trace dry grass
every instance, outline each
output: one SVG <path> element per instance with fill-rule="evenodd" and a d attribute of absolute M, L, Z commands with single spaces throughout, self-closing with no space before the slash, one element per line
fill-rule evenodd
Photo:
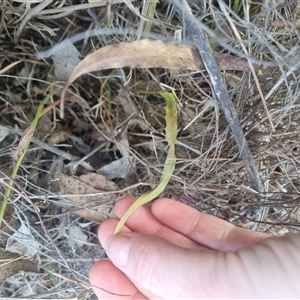
<path fill-rule="evenodd" d="M 300 8 L 296 1 L 265 6 L 257 4 L 245 7 L 242 0 L 234 13 L 208 4 L 204 15 L 194 1 L 190 1 L 194 13 L 218 38 L 209 38 L 214 51 L 251 56 L 250 63 L 260 60 L 273 63 L 268 67 L 255 65 L 255 72 L 223 72 L 225 83 L 238 114 L 266 192 L 258 200 L 257 193 L 250 187 L 249 180 L 227 122 L 213 95 L 207 71 L 189 72 L 184 70 L 138 69 L 109 70 L 80 78 L 73 86 L 84 101 L 66 103 L 64 120 L 60 120 L 58 107 L 53 104 L 53 108 L 40 122 L 35 137 L 50 147 L 59 149 L 74 156 L 84 156 L 69 138 L 58 139 L 59 144 L 48 142 L 55 134 L 70 134 L 81 139 L 88 146 L 103 146 L 88 162 L 96 169 L 119 157 L 118 134 L 127 124 L 133 113 L 142 125 L 131 126 L 128 131 L 130 150 L 137 161 L 137 166 L 130 178 L 116 179 L 116 183 L 129 194 L 139 195 L 158 182 L 166 153 L 164 137 L 164 104 L 156 95 L 161 83 L 172 88 L 177 95 L 179 116 L 176 171 L 164 195 L 244 227 L 276 234 L 299 231 L 300 214 L 299 209 L 300 134 L 299 119 L 300 115 L 299 60 L 299 26 Z M 27 2 L 13 2 L 3 0 L 1 4 L 0 42 L 0 101 L 1 125 L 15 127 L 24 130 L 32 119 L 37 106 L 47 92 L 64 84 L 56 81 L 52 59 L 36 60 L 36 52 L 48 49 L 65 38 L 93 27 L 116 28 L 117 34 L 97 36 L 75 44 L 83 57 L 104 45 L 137 39 L 144 28 L 143 21 L 120 0 L 109 6 L 95 3 L 70 6 L 66 3 L 44 6 Z M 14 213 L 6 219 L 8 231 L 2 230 L 2 247 L 18 225 L 10 225 L 21 219 L 29 227 L 40 247 L 32 258 L 41 268 L 41 272 L 16 275 L 0 283 L 0 294 L 4 297 L 20 297 L 36 295 L 40 298 L 93 299 L 88 279 L 88 271 L 93 262 L 105 255 L 96 238 L 96 225 L 76 215 L 49 183 L 56 179 L 51 177 L 59 166 L 67 173 L 70 159 L 55 154 L 41 145 L 32 144 L 17 178 L 10 201 Z M 182 29 L 182 25 L 168 1 L 162 1 L 156 8 L 151 31 L 172 39 L 175 30 Z M 10 135 L 1 142 L 0 163 L 3 189 L 11 173 L 11 149 L 19 144 L 18 136 Z M 80 243 L 70 233 L 80 229 L 85 241 Z M 123 35 L 118 33 L 125 28 L 137 28 L 136 34 Z M 190 41 L 189 35 L 183 29 L 182 40 Z M 143 1 L 135 1 L 133 5 L 142 9 Z M 84 173 L 84 167 L 79 167 L 75 176 Z M 38 216 L 34 207 L 39 210 Z"/>

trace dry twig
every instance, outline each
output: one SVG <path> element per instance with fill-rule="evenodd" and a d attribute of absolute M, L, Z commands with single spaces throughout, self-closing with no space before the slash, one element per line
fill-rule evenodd
<path fill-rule="evenodd" d="M 202 29 L 199 25 L 199 21 L 196 20 L 191 11 L 190 8 L 185 0 L 179 2 L 175 0 L 171 0 L 172 4 L 186 26 L 188 31 L 195 42 L 206 69 L 209 74 L 214 92 L 217 98 L 220 103 L 229 124 L 243 160 L 252 186 L 257 192 L 263 193 L 264 189 L 256 166 L 253 157 L 246 140 L 235 108 L 224 85 L 223 79 L 219 70 L 217 63 Z"/>

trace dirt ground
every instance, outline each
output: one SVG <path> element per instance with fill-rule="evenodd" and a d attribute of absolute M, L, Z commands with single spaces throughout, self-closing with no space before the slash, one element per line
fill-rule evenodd
<path fill-rule="evenodd" d="M 243 147 L 239 147 L 234 132 L 234 124 L 230 122 L 216 92 L 210 73 L 206 70 L 191 34 L 169 1 L 116 0 L 102 1 L 2 0 L 0 4 L 0 148 L 1 203 L 0 218 L 0 298 L 69 299 L 95 299 L 87 276 L 92 263 L 106 256 L 97 239 L 97 228 L 104 219 L 113 216 L 113 204 L 124 195 L 139 196 L 156 187 L 160 180 L 168 150 L 165 115 L 166 104 L 160 93 L 167 92 L 175 98 L 178 115 L 178 131 L 175 145 L 176 165 L 172 178 L 162 194 L 242 227 L 278 235 L 299 231 L 300 155 L 300 125 L 299 50 L 300 6 L 297 1 L 214 1 L 188 0 L 192 13 L 201 25 L 218 64 L 218 68 L 241 127 Z M 250 160 L 246 161 L 242 152 L 247 143 L 251 152 Z M 258 173 L 253 182 L 249 169 Z M 62 95 L 66 82 L 69 86 Z"/>

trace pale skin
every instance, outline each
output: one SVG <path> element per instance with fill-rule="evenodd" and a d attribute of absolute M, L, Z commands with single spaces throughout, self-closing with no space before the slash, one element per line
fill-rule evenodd
<path fill-rule="evenodd" d="M 300 298 L 300 286 L 298 282 L 300 271 L 300 235 L 296 234 L 279 237 L 272 237 L 266 234 L 243 229 L 215 217 L 197 211 L 181 203 L 169 199 L 163 198 L 156 200 L 151 207 L 144 206 L 138 209 L 127 221 L 120 235 L 112 236 L 114 230 L 118 221 L 133 202 L 135 197 L 125 197 L 118 202 L 115 207 L 115 214 L 117 218 L 108 219 L 101 224 L 98 234 L 101 243 L 111 260 L 101 260 L 94 265 L 90 272 L 90 281 L 96 294 L 99 299 L 186 299 L 221 298 Z"/>

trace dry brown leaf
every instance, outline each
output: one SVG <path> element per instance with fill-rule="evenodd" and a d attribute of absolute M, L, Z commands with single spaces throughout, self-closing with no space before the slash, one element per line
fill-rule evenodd
<path fill-rule="evenodd" d="M 180 68 L 192 70 L 199 70 L 204 69 L 203 63 L 196 47 L 185 45 L 166 42 L 159 40 L 142 39 L 134 42 L 125 42 L 107 46 L 99 49 L 86 57 L 76 66 L 72 74 L 61 93 L 61 118 L 64 118 L 64 97 L 66 89 L 80 76 L 90 72 L 108 69 L 128 67 L 135 68 Z M 218 53 L 214 54 L 220 68 L 224 70 L 239 70 L 243 71 L 249 69 L 248 63 L 229 55 Z"/>
<path fill-rule="evenodd" d="M 4 251 L 0 249 L 0 283 L 2 282 L 11 276 L 16 274 L 20 271 L 27 272 L 37 272 L 37 267 L 35 263 L 29 260 L 25 259 L 21 259 L 19 255 L 17 254 L 6 251 Z"/>
<path fill-rule="evenodd" d="M 42 137 L 49 136 L 47 135 L 51 133 L 52 124 L 52 120 L 51 117 L 52 113 L 50 112 L 48 112 L 40 117 L 36 128 L 36 132 L 38 136 Z"/>
<path fill-rule="evenodd" d="M 54 133 L 51 133 L 51 136 L 49 140 L 48 139 L 48 144 L 50 145 L 54 145 L 65 141 L 71 137 L 73 135 L 68 131 L 58 129 L 52 132 Z"/>
<path fill-rule="evenodd" d="M 39 95 L 44 95 L 45 91 L 45 90 L 40 88 L 37 86 L 33 86 L 32 89 L 31 89 L 34 94 Z"/>
<path fill-rule="evenodd" d="M 79 178 L 81 181 L 88 184 L 96 189 L 100 190 L 109 191 L 115 191 L 119 190 L 119 186 L 113 182 L 109 180 L 104 176 L 100 174 L 94 173 L 86 173 L 88 174 L 81 175 Z"/>
<path fill-rule="evenodd" d="M 108 69 L 126 67 L 137 68 L 141 68 L 145 67 L 150 68 L 182 68 L 192 70 L 200 70 L 205 68 L 196 47 L 187 45 L 177 44 L 156 40 L 145 39 L 127 43 L 125 42 L 107 46 L 99 49 L 86 57 L 77 65 L 67 83 L 65 89 L 80 76 L 90 72 Z M 218 53 L 214 53 L 220 69 L 226 70 L 239 70 L 243 71 L 249 69 L 248 63 L 229 55 Z"/>
<path fill-rule="evenodd" d="M 113 202 L 120 197 L 120 193 L 109 193 L 116 185 L 108 180 L 103 176 L 86 175 L 82 175 L 80 179 L 65 175 L 66 174 L 58 173 L 55 175 L 58 180 L 60 187 L 60 193 L 65 195 L 64 197 L 68 199 L 73 205 L 71 206 L 77 209 L 73 211 L 77 213 L 77 214 L 87 219 L 97 223 L 101 223 L 105 218 L 112 216 L 112 210 Z M 97 181 L 98 190 L 90 184 L 94 185 L 95 181 Z M 89 182 L 89 183 L 91 184 L 86 183 L 85 181 Z"/>

